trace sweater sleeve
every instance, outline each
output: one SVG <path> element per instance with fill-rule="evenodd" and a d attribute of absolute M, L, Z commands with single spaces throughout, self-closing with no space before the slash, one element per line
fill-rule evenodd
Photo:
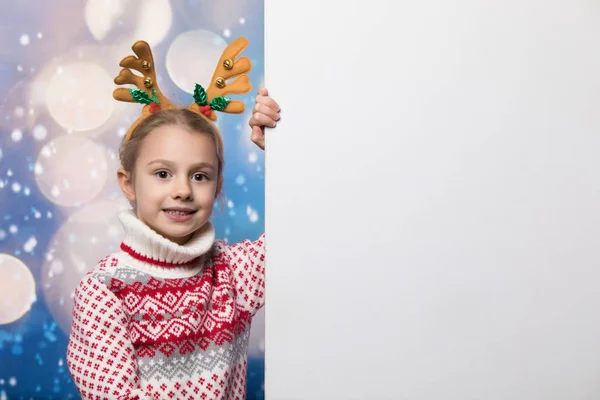
<path fill-rule="evenodd" d="M 245 240 L 241 242 L 229 245 L 224 245 L 222 249 L 231 267 L 239 305 L 250 312 L 253 315 L 263 307 L 265 299 L 264 293 L 265 289 L 265 235 L 264 233 L 255 241 Z"/>
<path fill-rule="evenodd" d="M 81 281 L 75 292 L 72 325 L 67 350 L 67 365 L 82 399 L 95 399 L 141 400 L 152 399 L 151 395 L 140 388 L 134 349 L 126 330 L 127 318 L 121 307 L 121 302 L 114 293 L 107 288 L 105 284 L 90 276 L 86 276 Z"/>

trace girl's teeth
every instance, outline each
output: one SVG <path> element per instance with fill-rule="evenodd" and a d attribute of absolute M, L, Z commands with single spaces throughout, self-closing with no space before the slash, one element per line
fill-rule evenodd
<path fill-rule="evenodd" d="M 179 211 L 171 210 L 167 210 L 166 212 L 177 215 L 187 215 L 192 213 L 190 212 Z"/>

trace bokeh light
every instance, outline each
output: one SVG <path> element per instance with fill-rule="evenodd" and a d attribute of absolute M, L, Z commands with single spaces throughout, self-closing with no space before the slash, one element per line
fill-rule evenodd
<path fill-rule="evenodd" d="M 114 26 L 118 24 L 118 20 L 123 14 L 125 10 L 125 0 L 88 0 L 85 7 L 85 21 L 90 31 L 96 40 L 103 40 L 111 31 Z"/>
<path fill-rule="evenodd" d="M 62 127 L 76 131 L 87 131 L 99 127 L 109 119 L 115 107 L 115 101 L 112 97 L 112 92 L 114 88 L 113 79 L 103 68 L 93 62 L 75 62 L 57 68 L 48 83 L 45 93 L 45 100 L 51 116 Z"/>
<path fill-rule="evenodd" d="M 90 139 L 74 135 L 63 135 L 51 141 L 41 149 L 34 167 L 34 172 L 37 185 L 44 196 L 53 203 L 62 206 L 78 206 L 87 203 L 100 193 L 107 179 L 107 162 L 103 148 Z"/>
<path fill-rule="evenodd" d="M 173 16 L 170 0 L 88 0 L 85 9 L 85 19 L 87 27 L 97 41 L 103 40 L 123 26 L 131 27 L 128 32 L 133 34 L 130 41 L 139 40 L 145 40 L 151 45 L 156 45 L 163 40 L 171 28 Z"/>
<path fill-rule="evenodd" d="M 127 201 L 121 198 L 115 201 L 103 200 L 85 207 L 72 215 L 59 229 L 51 240 L 42 269 L 41 277 L 42 287 L 45 302 L 53 317 L 64 332 L 68 333 L 70 329 L 73 301 L 73 293 L 82 277 L 94 267 L 104 257 L 118 250 L 124 234 L 123 228 L 118 219 L 118 213 L 131 208 Z"/>
<path fill-rule="evenodd" d="M 2 275 L 2 279 L 0 279 L 0 324 L 8 324 L 17 321 L 30 310 L 31 306 L 36 299 L 34 278 L 28 267 L 20 260 L 8 254 L 0 254 L 0 271 Z"/>
<path fill-rule="evenodd" d="M 246 0 L 208 0 L 204 2 L 203 7 L 206 11 L 212 24 L 221 30 L 229 28 L 233 25 L 238 24 L 240 19 L 248 12 L 248 5 Z"/>
<path fill-rule="evenodd" d="M 32 128 L 39 119 L 39 111 L 40 107 L 35 107 L 29 99 L 28 92 L 32 90 L 32 79 L 23 79 L 12 86 L 7 92 L 2 95 L 3 99 L 0 103 L 0 125 L 3 129 L 13 131 L 17 129 L 25 131 Z"/>
<path fill-rule="evenodd" d="M 156 45 L 162 41 L 170 30 L 172 23 L 172 10 L 169 0 L 143 0 L 138 12 L 134 14 L 138 16 L 137 26 L 134 35 L 135 40 L 143 40 L 147 42 L 152 46 Z"/>
<path fill-rule="evenodd" d="M 166 55 L 166 68 L 171 79 L 179 88 L 188 93 L 193 94 L 195 82 L 207 88 L 222 53 L 227 46 L 226 41 L 220 36 L 212 32 L 204 30 L 193 30 L 181 34 L 174 39 L 169 48 Z M 193 100 L 191 97 L 190 104 Z"/>

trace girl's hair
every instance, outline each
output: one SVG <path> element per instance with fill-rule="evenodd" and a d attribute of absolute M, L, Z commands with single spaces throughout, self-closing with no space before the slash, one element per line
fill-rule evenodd
<path fill-rule="evenodd" d="M 134 130 L 129 141 L 123 141 L 120 148 L 120 161 L 123 169 L 131 174 L 133 179 L 135 163 L 138 157 L 141 145 L 145 137 L 155 129 L 163 126 L 176 125 L 186 128 L 193 132 L 208 135 L 215 143 L 218 162 L 218 172 L 217 179 L 221 178 L 224 165 L 224 155 L 223 142 L 219 133 L 212 123 L 202 116 L 186 108 L 161 110 L 153 113 L 142 121 Z M 223 200 L 222 195 L 222 189 L 218 194 L 219 200 Z"/>

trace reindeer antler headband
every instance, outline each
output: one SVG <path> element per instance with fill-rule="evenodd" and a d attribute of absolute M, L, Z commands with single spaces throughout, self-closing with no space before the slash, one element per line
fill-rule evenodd
<path fill-rule="evenodd" d="M 223 52 L 207 89 L 196 83 L 193 96 L 195 101 L 188 106 L 189 109 L 213 121 L 217 119 L 215 111 L 238 114 L 244 112 L 244 102 L 237 100 L 230 100 L 224 96 L 232 93 L 243 94 L 249 92 L 252 87 L 246 73 L 250 71 L 252 66 L 250 60 L 246 57 L 235 58 L 248 46 L 248 39 L 241 37 L 230 43 Z M 135 102 L 144 104 L 141 115 L 132 125 L 125 137 L 126 142 L 130 140 L 132 134 L 141 121 L 155 111 L 178 108 L 166 98 L 160 90 L 157 83 L 155 64 L 149 44 L 144 41 L 136 41 L 131 48 L 137 57 L 130 55 L 124 58 L 119 65 L 123 68 L 114 80 L 115 84 L 121 85 L 128 84 L 134 84 L 138 88 L 118 88 L 114 90 L 113 96 L 116 100 L 126 102 Z M 143 73 L 143 77 L 133 74 L 130 69 Z M 231 82 L 227 82 L 230 78 L 238 77 Z"/>

